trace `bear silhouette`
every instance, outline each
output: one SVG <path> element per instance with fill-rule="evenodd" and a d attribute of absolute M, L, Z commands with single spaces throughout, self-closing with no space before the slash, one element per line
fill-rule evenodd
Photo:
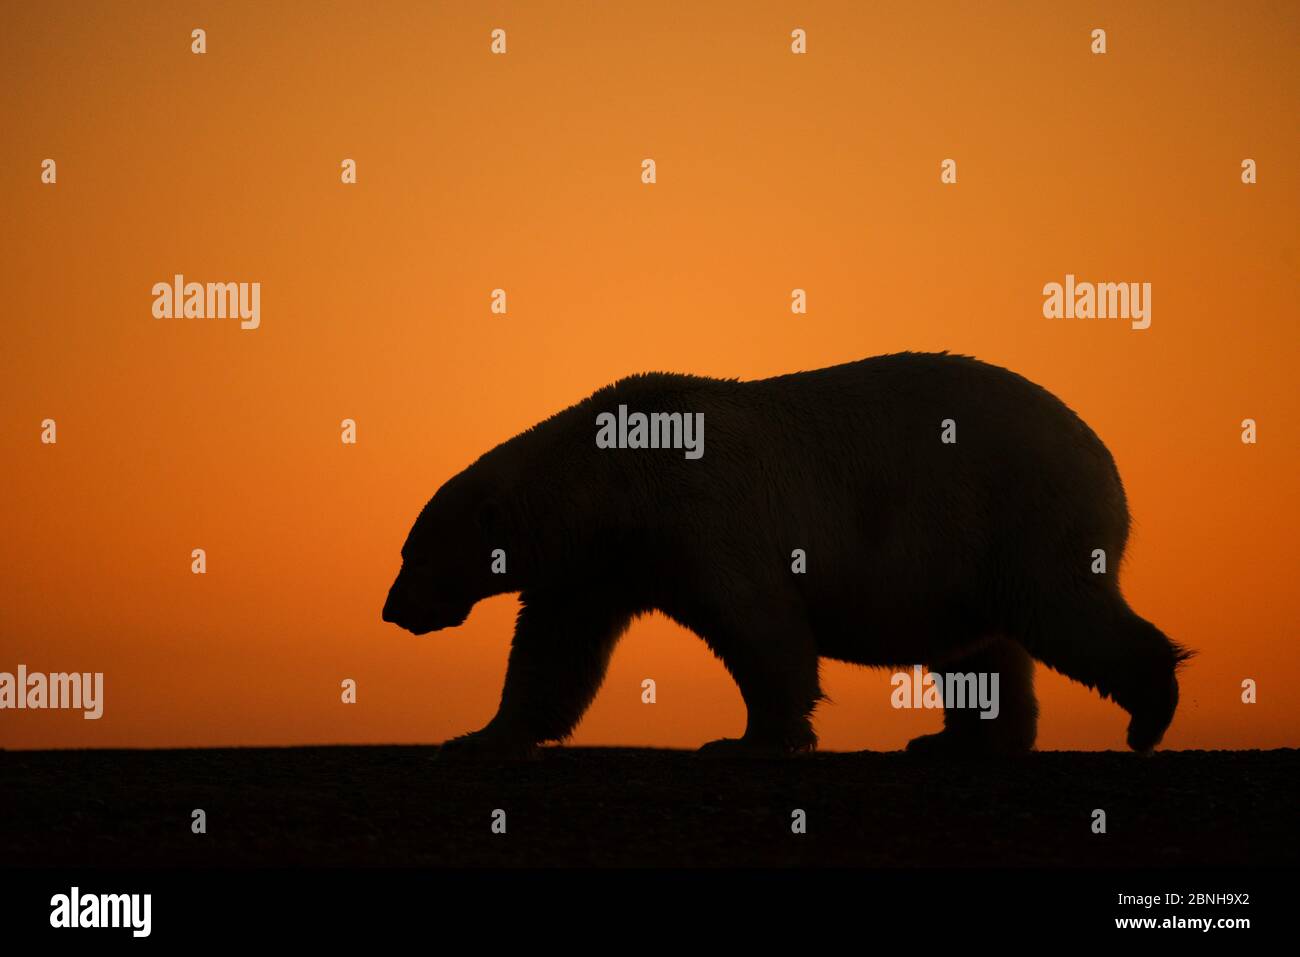
<path fill-rule="evenodd" d="M 1097 691 L 1129 712 L 1128 745 L 1146 753 L 1160 742 L 1179 700 L 1176 669 L 1189 654 L 1128 607 L 1116 577 L 1130 528 L 1121 476 L 1105 445 L 1062 401 L 1014 372 L 959 355 L 902 353 L 750 382 L 651 372 L 622 379 L 494 448 L 441 487 L 420 513 L 402 548 L 402 562 L 382 617 L 418 635 L 462 623 L 478 600 L 517 591 L 521 602 L 498 713 L 483 729 L 445 743 L 446 753 L 497 758 L 528 755 L 536 744 L 568 738 L 598 691 L 617 640 L 636 616 L 656 609 L 700 636 L 735 678 L 748 712 L 743 737 L 712 742 L 701 750 L 716 755 L 778 755 L 814 749 L 820 658 L 896 668 L 920 663 L 940 671 L 999 675 L 1000 702 L 996 720 L 946 701 L 943 731 L 912 740 L 908 750 L 981 754 L 1027 752 L 1035 743 L 1034 659 Z M 801 548 L 807 568 L 795 574 L 790 557 Z M 638 431 L 636 412 L 657 426 Z"/>

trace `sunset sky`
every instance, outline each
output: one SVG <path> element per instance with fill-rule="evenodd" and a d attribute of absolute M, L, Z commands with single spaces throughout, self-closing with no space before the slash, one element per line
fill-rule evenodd
<path fill-rule="evenodd" d="M 1133 609 L 1200 654 L 1182 673 L 1182 704 L 1164 747 L 1254 748 L 1300 745 L 1297 465 L 1300 94 L 1300 7 L 1292 3 L 896 4 L 826 3 L 10 3 L 0 9 L 2 335 L 0 670 L 105 672 L 104 718 L 63 711 L 0 711 L 0 747 L 134 747 L 436 741 L 483 726 L 496 708 L 517 602 L 511 595 L 481 603 L 464 626 L 418 639 L 379 618 L 409 525 L 436 488 L 487 449 L 622 375 L 647 369 L 755 379 L 904 349 L 963 352 L 1014 370 L 1054 391 L 1090 424 L 1116 456 L 1135 522 L 1122 582 Z M 573 743 L 691 747 L 744 729 L 744 707 L 732 681 L 698 638 L 656 615 L 633 625 Z M 825 662 L 818 725 L 823 749 L 894 749 L 941 725 L 940 713 L 891 709 L 888 672 Z M 1039 666 L 1040 748 L 1123 748 L 1126 712 Z M 1152 283 L 1152 325 L 1043 318 L 1043 286 L 1071 273 L 1080 280 Z M 261 282 L 261 324 L 153 318 L 151 287 L 180 273 L 191 280 Z M 792 289 L 807 289 L 808 315 L 790 314 Z M 206 549 L 208 573 L 191 574 L 191 549 Z M 508 314 L 491 314 L 492 289 L 507 290 Z M 490 53 L 492 29 L 507 30 L 508 53 Z M 357 445 L 340 442 L 342 419 L 357 421 Z M 1244 418 L 1258 421 L 1258 444 L 1240 441 Z M 340 702 L 342 679 L 356 679 L 357 704 Z M 357 184 L 339 182 L 344 158 L 357 161 Z M 640 703 L 645 677 L 657 680 L 658 703 Z M 1240 702 L 1245 678 L 1258 681 L 1258 704 Z M 942 160 L 957 161 L 957 184 L 940 183 Z M 1090 52 L 1092 29 L 1106 29 L 1107 53 Z M 807 31 L 808 53 L 790 52 L 793 29 Z M 40 442 L 45 418 L 57 420 L 57 445 Z M 190 52 L 194 28 L 207 30 L 207 53 Z M 1258 183 L 1241 183 L 1244 158 L 1256 160 Z M 41 183 L 44 159 L 57 161 L 57 183 Z M 657 162 L 657 183 L 640 182 L 645 158 Z"/>

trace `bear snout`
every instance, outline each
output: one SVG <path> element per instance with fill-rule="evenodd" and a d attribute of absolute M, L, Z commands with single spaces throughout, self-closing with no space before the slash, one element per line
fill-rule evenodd
<path fill-rule="evenodd" d="M 390 588 L 382 612 L 382 620 L 396 625 L 417 634 L 428 632 L 430 628 L 421 626 L 421 619 L 429 616 L 419 614 L 417 610 L 418 603 L 412 601 L 408 587 L 400 576 Z"/>
<path fill-rule="evenodd" d="M 395 597 L 396 585 L 393 585 L 390 589 L 383 607 L 382 614 L 382 620 L 389 623 L 400 624 L 400 614 L 398 602 Z"/>
<path fill-rule="evenodd" d="M 401 625 L 403 616 L 402 602 L 399 595 L 399 583 L 395 582 L 390 588 L 385 601 L 382 612 L 382 621 Z"/>
<path fill-rule="evenodd" d="M 417 636 L 462 624 L 468 616 L 469 609 L 457 607 L 420 597 L 415 589 L 400 576 L 391 587 L 382 612 L 382 621 L 395 624 Z"/>

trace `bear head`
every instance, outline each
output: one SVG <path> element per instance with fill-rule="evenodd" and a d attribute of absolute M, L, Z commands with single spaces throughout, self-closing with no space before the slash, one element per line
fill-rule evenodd
<path fill-rule="evenodd" d="M 382 613 L 383 619 L 418 635 L 462 624 L 478 600 L 512 590 L 505 568 L 505 518 L 500 498 L 489 483 L 476 475 L 472 467 L 445 483 L 425 506 L 410 531 L 401 552 L 402 565 L 390 589 Z M 493 554 L 496 549 L 504 550 L 497 561 Z"/>

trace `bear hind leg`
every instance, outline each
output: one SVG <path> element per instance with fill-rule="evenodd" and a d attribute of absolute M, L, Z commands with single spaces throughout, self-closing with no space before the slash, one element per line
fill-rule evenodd
<path fill-rule="evenodd" d="M 1036 737 L 1038 709 L 1033 687 L 1033 660 L 1025 649 L 1011 639 L 995 638 L 983 645 L 978 650 L 955 661 L 931 667 L 936 674 L 975 674 L 977 688 L 981 675 L 985 675 L 986 687 L 992 689 L 991 676 L 997 674 L 996 710 L 983 711 L 972 702 L 958 708 L 955 702 L 945 701 L 943 731 L 914 738 L 907 746 L 908 752 L 962 755 L 1018 754 L 1032 750 Z M 983 717 L 987 713 L 996 717 Z"/>
<path fill-rule="evenodd" d="M 1131 715 L 1126 741 L 1135 752 L 1150 753 L 1160 742 L 1175 713 L 1179 696 L 1177 669 L 1192 654 L 1165 636 L 1156 626 L 1134 613 L 1117 593 L 1103 592 L 1072 603 L 1058 598 L 1053 602 L 1054 612 L 1047 620 L 1037 623 L 1024 641 L 1036 659 L 1116 702 Z"/>

